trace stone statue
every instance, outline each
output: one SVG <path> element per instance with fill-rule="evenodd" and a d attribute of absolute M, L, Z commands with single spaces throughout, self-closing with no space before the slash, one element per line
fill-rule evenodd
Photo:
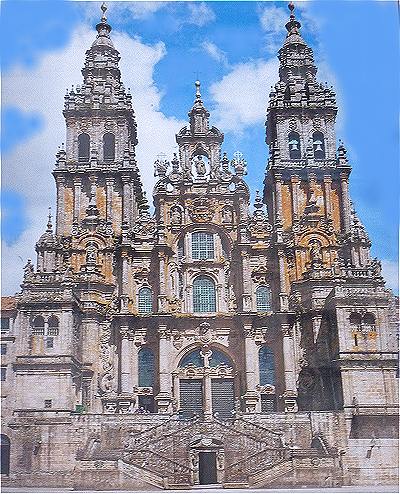
<path fill-rule="evenodd" d="M 204 161 L 203 162 L 203 158 L 200 154 L 195 161 L 196 162 L 194 162 L 197 174 L 199 177 L 203 177 L 206 173 L 206 165 Z"/>
<path fill-rule="evenodd" d="M 181 212 L 179 208 L 176 207 L 171 209 L 171 224 L 176 225 L 180 225 L 182 221 L 182 216 Z"/>
<path fill-rule="evenodd" d="M 310 256 L 312 265 L 316 267 L 317 266 L 321 266 L 322 264 L 322 248 L 321 243 L 317 240 L 313 239 L 315 240 L 310 241 L 309 245 L 310 247 Z"/>

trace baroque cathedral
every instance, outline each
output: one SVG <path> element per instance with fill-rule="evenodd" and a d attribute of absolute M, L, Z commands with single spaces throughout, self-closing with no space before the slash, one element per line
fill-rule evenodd
<path fill-rule="evenodd" d="M 343 143 L 336 147 L 335 122 L 337 111 L 334 89 L 318 81 L 312 50 L 301 35 L 291 3 L 286 38 L 279 52 L 279 80 L 271 90 L 265 129 L 269 155 L 263 187 L 251 204 L 244 157 L 239 152 L 230 157 L 224 151 L 224 134 L 212 124 L 197 81 L 188 124 L 176 134 L 178 153 L 155 161 L 154 214 L 150 210 L 136 161 L 137 130 L 132 98 L 121 81 L 119 54 L 112 41 L 104 7 L 96 39 L 86 53 L 82 83 L 65 95 L 66 144 L 57 153 L 53 172 L 57 193 L 55 227 L 50 214 L 47 228 L 36 244 L 37 263 L 27 262 L 20 294 L 3 298 L 1 326 L 2 372 L 2 478 L 4 485 L 104 489 L 163 489 L 209 484 L 231 487 L 339 486 L 353 484 L 395 484 L 397 480 L 397 394 L 396 319 L 393 296 L 384 284 L 379 261 L 370 257 L 371 242 L 350 201 L 349 186 L 350 166 Z"/>

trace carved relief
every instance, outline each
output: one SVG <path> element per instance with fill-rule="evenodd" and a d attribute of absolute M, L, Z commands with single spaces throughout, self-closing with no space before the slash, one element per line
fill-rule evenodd
<path fill-rule="evenodd" d="M 212 200 L 205 197 L 199 197 L 192 200 L 187 201 L 190 218 L 195 222 L 203 223 L 212 221 L 215 213 L 215 201 Z"/>

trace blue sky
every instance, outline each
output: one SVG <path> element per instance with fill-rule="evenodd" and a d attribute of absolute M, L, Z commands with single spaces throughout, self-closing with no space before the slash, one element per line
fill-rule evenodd
<path fill-rule="evenodd" d="M 284 24 L 288 17 L 287 2 L 109 2 L 108 18 L 113 28 L 113 39 L 122 56 L 121 65 L 123 80 L 132 90 L 139 131 L 138 156 L 144 182 L 150 196 L 152 181 L 152 164 L 157 153 L 163 151 L 170 155 L 174 150 L 174 133 L 185 123 L 194 95 L 194 79 L 201 79 L 203 99 L 211 112 L 211 121 L 225 133 L 225 150 L 230 155 L 240 149 L 248 161 L 248 181 L 253 192 L 262 185 L 267 155 L 264 126 L 269 89 L 276 79 L 277 64 L 276 53 L 285 36 Z M 100 2 L 26 1 L 2 1 L 1 47 L 3 88 L 2 131 L 2 215 L 3 293 L 17 292 L 27 256 L 34 258 L 34 243 L 45 228 L 47 207 L 55 204 L 55 189 L 51 175 L 55 151 L 64 139 L 62 112 L 64 89 L 80 82 L 85 50 L 94 38 L 94 26 L 99 17 Z M 372 254 L 381 258 L 389 286 L 397 290 L 398 225 L 398 161 L 399 55 L 397 6 L 395 1 L 319 1 L 297 2 L 296 14 L 302 25 L 303 36 L 314 50 L 321 80 L 335 86 L 340 107 L 336 136 L 345 140 L 353 170 L 351 177 L 351 194 L 357 210 L 370 235 L 373 245 Z"/>

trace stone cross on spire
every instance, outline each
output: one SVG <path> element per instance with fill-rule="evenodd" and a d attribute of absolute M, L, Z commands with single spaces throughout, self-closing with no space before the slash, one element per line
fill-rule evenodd
<path fill-rule="evenodd" d="M 204 106 L 203 102 L 201 98 L 200 87 L 200 81 L 196 80 L 195 84 L 196 90 L 195 100 L 192 108 L 188 115 L 189 115 L 190 119 L 190 125 L 192 133 L 200 134 L 204 134 L 208 131 L 209 127 L 208 119 L 210 115 L 208 111 Z"/>

